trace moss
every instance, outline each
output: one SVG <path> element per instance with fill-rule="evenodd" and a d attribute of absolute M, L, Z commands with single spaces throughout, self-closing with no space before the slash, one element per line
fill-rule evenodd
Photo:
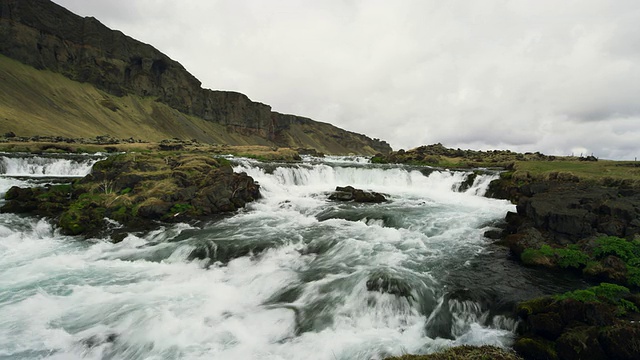
<path fill-rule="evenodd" d="M 543 310 L 553 302 L 553 299 L 548 297 L 540 297 L 536 298 L 523 302 L 519 303 L 516 309 L 517 314 L 522 317 L 525 318 L 530 315 L 538 313 Z"/>
<path fill-rule="evenodd" d="M 65 234 L 74 235 L 78 235 L 84 233 L 89 233 L 94 231 L 101 227 L 102 220 L 105 216 L 106 210 L 101 204 L 102 197 L 91 194 L 82 194 L 79 199 L 71 204 L 67 210 L 62 213 L 58 222 L 59 225 Z"/>
<path fill-rule="evenodd" d="M 508 180 L 512 179 L 514 171 L 507 171 L 505 172 L 500 173 L 500 178 L 504 180 Z"/>
<path fill-rule="evenodd" d="M 395 357 L 386 358 L 386 360 L 518 360 L 523 359 L 511 351 L 494 346 L 490 346 L 486 345 L 477 347 L 473 346 L 464 345 L 462 346 L 453 347 L 440 352 L 426 355 L 406 355 Z"/>
<path fill-rule="evenodd" d="M 626 287 L 615 284 L 607 283 L 601 283 L 600 285 L 584 289 L 572 291 L 557 295 L 553 297 L 556 301 L 560 301 L 570 299 L 582 302 L 603 302 L 615 306 L 617 310 L 616 315 L 620 316 L 625 314 L 629 311 L 638 312 L 639 310 L 634 304 L 623 298 L 630 294 L 630 290 Z"/>
<path fill-rule="evenodd" d="M 575 268 L 577 269 L 586 266 L 591 259 L 588 253 L 584 252 L 574 245 L 571 245 L 565 248 L 553 248 L 545 244 L 538 249 L 526 248 L 521 255 L 522 262 L 527 265 L 542 265 L 550 267 L 556 265 L 563 268 Z"/>
<path fill-rule="evenodd" d="M 521 356 L 527 359 L 553 360 L 557 360 L 558 358 L 554 342 L 542 338 L 534 337 L 536 338 L 522 337 L 515 342 L 513 346 L 517 353 Z"/>
<path fill-rule="evenodd" d="M 370 159 L 370 162 L 373 164 L 386 164 L 387 162 L 384 156 L 382 155 L 376 155 Z"/>

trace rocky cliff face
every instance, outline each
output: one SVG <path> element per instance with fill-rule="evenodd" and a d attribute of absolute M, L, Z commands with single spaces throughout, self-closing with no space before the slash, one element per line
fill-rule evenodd
<path fill-rule="evenodd" d="M 102 90 L 117 96 L 132 94 L 144 97 L 151 97 L 181 112 L 226 126 L 228 130 L 262 137 L 278 145 L 306 146 L 298 137 L 286 134 L 294 124 L 315 124 L 312 120 L 291 115 L 284 115 L 272 112 L 270 106 L 250 100 L 246 95 L 234 92 L 216 91 L 201 88 L 201 83 L 178 63 L 151 46 L 130 38 L 119 31 L 111 30 L 92 17 L 80 17 L 47 0 L 0 0 L 0 53 L 36 68 L 58 72 L 75 81 L 90 83 Z M 364 148 L 374 149 L 370 153 L 380 152 L 386 153 L 392 150 L 387 143 L 332 127 L 333 132 L 342 132 L 333 140 L 350 152 L 360 152 Z"/>

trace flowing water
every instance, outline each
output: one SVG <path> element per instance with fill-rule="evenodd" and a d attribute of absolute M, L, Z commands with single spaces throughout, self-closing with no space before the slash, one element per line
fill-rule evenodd
<path fill-rule="evenodd" d="M 168 225 L 150 233 L 130 234 L 117 245 L 101 239 L 84 240 L 61 235 L 48 220 L 0 213 L 0 359 L 376 359 L 407 353 L 425 353 L 460 344 L 491 344 L 508 347 L 512 341 L 517 321 L 509 316 L 515 301 L 567 288 L 573 280 L 556 278 L 519 266 L 508 258 L 506 250 L 493 244 L 482 235 L 515 207 L 508 202 L 482 197 L 494 174 L 479 175 L 468 190 L 458 191 L 469 173 L 368 164 L 365 158 L 306 158 L 302 165 L 266 164 L 237 159 L 235 171 L 245 171 L 260 183 L 263 198 L 233 215 L 200 225 Z M 0 194 L 12 186 L 43 184 L 48 176 L 81 176 L 89 172 L 94 159 L 0 157 Z M 384 193 L 390 201 L 379 204 L 338 203 L 326 199 L 333 188 L 347 185 Z"/>

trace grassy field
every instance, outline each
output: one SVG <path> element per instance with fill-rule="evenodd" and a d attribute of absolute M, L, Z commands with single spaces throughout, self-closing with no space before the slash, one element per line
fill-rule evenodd
<path fill-rule="evenodd" d="M 34 142 L 0 142 L 0 152 L 54 153 L 92 153 L 103 152 L 112 153 L 116 152 L 163 153 L 168 151 L 162 149 L 162 143 L 156 142 L 107 144 L 74 143 L 56 142 Z M 186 142 L 167 143 L 170 145 L 180 145 L 174 152 L 179 153 L 191 152 L 195 154 L 200 153 L 207 153 L 217 155 L 231 155 L 252 158 L 267 161 L 294 161 L 299 159 L 298 151 L 290 148 L 280 148 L 271 146 L 253 145 L 214 145 L 188 141 Z"/>
<path fill-rule="evenodd" d="M 515 163 L 513 177 L 516 179 L 524 177 L 547 180 L 556 178 L 568 180 L 577 179 L 582 182 L 596 183 L 607 185 L 624 184 L 634 186 L 640 186 L 640 162 L 603 160 L 591 162 L 592 161 L 564 161 L 519 161 Z"/>

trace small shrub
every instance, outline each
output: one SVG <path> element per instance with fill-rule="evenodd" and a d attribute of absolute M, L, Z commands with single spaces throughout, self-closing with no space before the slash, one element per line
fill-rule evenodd
<path fill-rule="evenodd" d="M 595 292 L 590 289 L 583 290 L 577 290 L 569 292 L 554 296 L 554 299 L 559 301 L 568 299 L 572 299 L 577 301 L 586 302 L 598 302 L 599 300 Z"/>
<path fill-rule="evenodd" d="M 630 311 L 639 312 L 638 308 L 631 302 L 623 298 L 626 295 L 630 294 L 630 290 L 624 286 L 608 283 L 601 283 L 600 285 L 581 290 L 577 290 L 553 296 L 554 300 L 559 301 L 570 299 L 583 302 L 604 302 L 617 307 L 616 315 L 623 315 Z"/>
<path fill-rule="evenodd" d="M 622 259 L 626 262 L 632 260 L 640 255 L 640 246 L 635 242 L 630 242 L 622 238 L 611 236 L 598 238 L 596 241 L 597 246 L 593 252 L 594 256 L 598 258 L 602 258 L 610 255 L 614 255 Z"/>
<path fill-rule="evenodd" d="M 383 164 L 387 162 L 383 156 L 375 156 L 371 158 L 370 161 L 373 164 Z"/>
<path fill-rule="evenodd" d="M 589 255 L 580 250 L 574 249 L 566 248 L 564 249 L 556 249 L 555 252 L 558 261 L 558 265 L 564 268 L 572 267 L 576 269 L 586 265 L 591 259 Z"/>
<path fill-rule="evenodd" d="M 571 245 L 565 248 L 553 248 L 550 246 L 545 244 L 538 249 L 526 249 L 521 255 L 521 260 L 526 264 L 535 264 L 540 263 L 540 260 L 544 257 L 553 259 L 557 265 L 563 268 L 567 268 L 572 267 L 577 269 L 587 265 L 590 262 L 591 258 L 588 254 L 582 251 L 576 245 Z"/>
<path fill-rule="evenodd" d="M 638 287 L 640 287 L 640 267 L 632 266 L 627 265 L 627 272 L 628 280 L 627 280 L 629 284 Z"/>

